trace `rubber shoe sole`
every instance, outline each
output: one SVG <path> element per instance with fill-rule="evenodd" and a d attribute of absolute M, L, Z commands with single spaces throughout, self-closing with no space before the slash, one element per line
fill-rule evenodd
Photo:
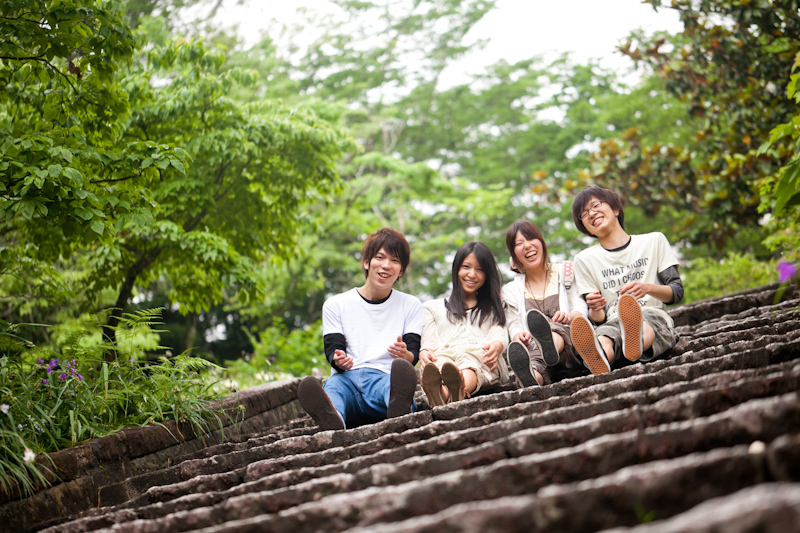
<path fill-rule="evenodd" d="M 600 345 L 593 327 L 585 317 L 579 316 L 572 321 L 570 328 L 570 333 L 573 345 L 592 373 L 596 375 L 610 372 L 610 365 L 604 351 Z"/>
<path fill-rule="evenodd" d="M 462 401 L 465 397 L 465 387 L 462 375 L 454 363 L 446 362 L 442 366 L 441 375 L 442 380 L 450 393 L 450 402 Z"/>
<path fill-rule="evenodd" d="M 549 366 L 553 366 L 558 364 L 559 360 L 559 355 L 552 338 L 552 333 L 550 327 L 550 323 L 546 316 L 536 309 L 531 309 L 526 315 L 526 321 L 528 329 L 542 356 L 545 362 Z"/>
<path fill-rule="evenodd" d="M 322 430 L 340 430 L 345 429 L 345 424 L 341 417 L 335 409 L 319 381 L 315 377 L 307 376 L 300 383 L 298 389 L 298 399 L 302 407 L 306 411 Z"/>
<path fill-rule="evenodd" d="M 509 364 L 522 385 L 524 387 L 538 386 L 539 384 L 532 372 L 530 356 L 526 347 L 520 341 L 512 341 L 509 345 L 507 351 Z"/>
<path fill-rule="evenodd" d="M 444 405 L 446 405 L 441 393 L 442 377 L 438 369 L 433 363 L 429 363 L 424 368 L 421 380 L 422 384 L 422 388 L 426 395 L 431 408 Z"/>
<path fill-rule="evenodd" d="M 620 296 L 618 304 L 618 313 L 620 318 L 622 341 L 622 351 L 624 356 L 631 361 L 638 361 L 643 352 L 643 334 L 642 311 L 638 301 L 631 295 L 628 294 Z"/>
<path fill-rule="evenodd" d="M 402 416 L 411 413 L 417 384 L 417 376 L 412 364 L 406 360 L 402 359 L 396 359 L 392 361 L 390 380 L 390 395 L 389 404 L 387 408 L 387 418 L 392 418 Z"/>

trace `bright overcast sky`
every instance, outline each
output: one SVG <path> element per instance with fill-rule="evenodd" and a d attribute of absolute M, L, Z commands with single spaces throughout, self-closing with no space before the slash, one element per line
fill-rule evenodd
<path fill-rule="evenodd" d="M 666 8 L 656 12 L 649 3 L 645 5 L 639 0 L 498 0 L 496 8 L 484 17 L 468 35 L 469 39 L 489 39 L 487 46 L 453 66 L 447 74 L 452 83 L 460 83 L 466 73 L 476 73 L 485 66 L 501 59 L 512 62 L 540 55 L 551 57 L 566 51 L 573 52 L 575 60 L 584 61 L 590 58 L 600 58 L 603 66 L 616 69 L 627 69 L 632 63 L 615 51 L 615 47 L 633 30 L 643 28 L 648 34 L 663 29 L 675 33 L 683 29 L 675 11 Z M 238 25 L 240 35 L 248 42 L 255 42 L 273 18 L 285 23 L 296 20 L 294 13 L 298 7 L 326 10 L 327 0 L 245 0 L 244 5 L 236 5 L 235 0 L 227 0 L 220 20 L 226 25 Z"/>

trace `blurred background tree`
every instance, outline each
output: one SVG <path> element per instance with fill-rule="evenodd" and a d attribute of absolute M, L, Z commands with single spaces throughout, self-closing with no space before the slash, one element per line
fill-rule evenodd
<path fill-rule="evenodd" d="M 359 251 L 364 236 L 387 224 L 405 232 L 412 246 L 412 265 L 398 287 L 428 299 L 448 292 L 452 255 L 463 242 L 478 239 L 488 244 L 501 264 L 508 262 L 503 237 L 510 222 L 527 217 L 543 229 L 555 260 L 571 256 L 588 244 L 569 218 L 571 198 L 584 184 L 595 183 L 618 190 L 625 200 L 628 225 L 636 232 L 663 231 L 681 254 L 688 301 L 774 281 L 774 257 L 797 249 L 791 236 L 798 220 L 775 215 L 775 193 L 797 186 L 794 137 L 782 136 L 758 153 L 774 126 L 790 123 L 798 108 L 784 93 L 798 49 L 798 2 L 650 2 L 654 8 L 678 10 L 685 27 L 680 35 L 634 33 L 619 48 L 639 70 L 633 81 L 592 61 L 577 64 L 570 56 L 497 62 L 454 86 L 441 83 L 445 70 L 484 45 L 467 34 L 496 4 L 489 0 L 355 1 L 331 0 L 332 14 L 305 13 L 303 21 L 269 30 L 257 44 L 246 44 L 234 30 L 221 30 L 214 15 L 220 2 L 200 0 L 129 0 L 108 15 L 124 37 L 128 22 L 138 33 L 121 38 L 110 68 L 97 71 L 70 61 L 66 47 L 56 63 L 66 75 L 40 75 L 50 67 L 6 59 L 1 73 L 15 89 L 0 102 L 8 139 L 3 152 L 2 310 L 5 320 L 68 324 L 75 316 L 113 306 L 121 311 L 165 307 L 160 343 L 174 354 L 186 350 L 236 367 L 241 386 L 278 376 L 329 372 L 319 350 L 319 321 L 324 298 L 360 283 Z M 71 64 L 82 71 L 80 90 L 91 90 L 95 74 L 112 113 L 63 109 L 45 97 L 57 83 L 65 92 Z M 47 130 L 36 110 L 48 102 L 67 128 L 94 128 L 77 149 L 60 139 L 40 146 L 24 136 Z M 62 145 L 68 147 L 75 163 L 65 165 Z M 35 341 L 51 342 L 45 330 Z"/>

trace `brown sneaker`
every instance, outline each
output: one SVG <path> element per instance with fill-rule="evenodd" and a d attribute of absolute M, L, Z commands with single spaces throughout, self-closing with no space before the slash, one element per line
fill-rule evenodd
<path fill-rule="evenodd" d="M 389 404 L 387 408 L 387 418 L 392 418 L 405 415 L 411 413 L 417 384 L 417 376 L 412 364 L 406 360 L 402 359 L 394 359 L 391 367 L 390 388 L 390 395 Z"/>
<path fill-rule="evenodd" d="M 422 384 L 422 388 L 428 398 L 428 402 L 431 407 L 441 406 L 445 404 L 444 400 L 441 393 L 442 377 L 438 368 L 433 363 L 429 363 L 424 368 L 421 380 Z"/>
<path fill-rule="evenodd" d="M 630 294 L 620 295 L 618 302 L 618 313 L 620 318 L 622 341 L 622 353 L 629 361 L 637 361 L 641 356 L 643 352 L 643 334 L 642 311 L 637 299 Z"/>
<path fill-rule="evenodd" d="M 598 341 L 596 334 L 590 323 L 585 317 L 579 316 L 573 320 L 570 326 L 570 334 L 572 341 L 574 347 L 584 361 L 587 366 L 593 374 L 601 374 L 610 372 L 611 368 L 605 353 Z"/>
<path fill-rule="evenodd" d="M 441 371 L 442 380 L 450 393 L 450 402 L 462 401 L 465 397 L 465 387 L 462 374 L 461 373 L 456 365 L 448 361 L 443 364 Z"/>
<path fill-rule="evenodd" d="M 312 418 L 322 430 L 340 430 L 345 429 L 345 424 L 341 417 L 334 407 L 319 381 L 315 377 L 307 376 L 300 383 L 298 389 L 298 399 L 302 407 Z"/>

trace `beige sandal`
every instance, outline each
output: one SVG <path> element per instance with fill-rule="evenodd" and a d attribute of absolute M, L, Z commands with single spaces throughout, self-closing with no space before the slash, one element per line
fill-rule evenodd
<path fill-rule="evenodd" d="M 421 380 L 422 388 L 427 397 L 430 407 L 446 405 L 441 393 L 442 377 L 438 368 L 432 363 L 428 363 L 423 370 Z"/>
<path fill-rule="evenodd" d="M 450 402 L 460 401 L 465 399 L 465 387 L 462 375 L 456 365 L 448 361 L 443 364 L 441 371 L 441 378 L 450 393 Z"/>

